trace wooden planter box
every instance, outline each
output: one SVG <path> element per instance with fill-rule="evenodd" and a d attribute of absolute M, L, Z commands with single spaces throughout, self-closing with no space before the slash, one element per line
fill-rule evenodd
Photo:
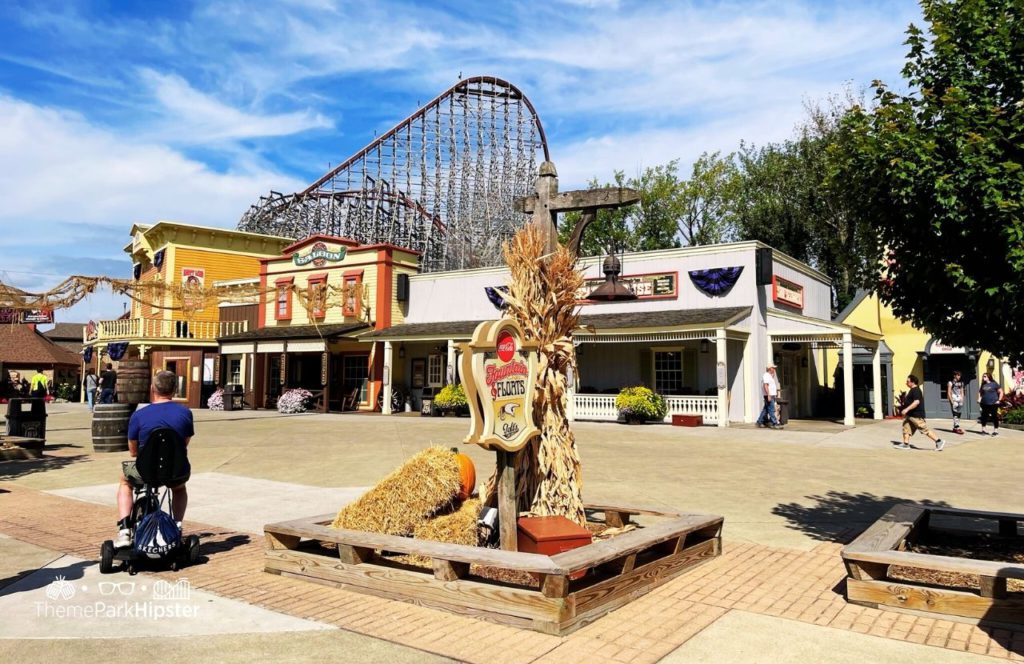
<path fill-rule="evenodd" d="M 985 532 L 996 538 L 1020 538 L 1018 524 L 1024 520 L 1024 515 L 959 509 L 911 504 L 901 504 L 895 506 L 841 552 L 847 571 L 847 598 L 849 602 L 877 608 L 892 607 L 933 616 L 958 616 L 978 621 L 1024 625 L 1024 593 L 1007 593 L 1007 579 L 1024 579 L 1024 565 L 975 559 L 917 553 L 906 550 L 908 545 L 926 533 L 933 534 L 970 535 Z M 978 591 L 889 578 L 890 566 L 897 566 L 977 577 Z M 934 517 L 956 517 L 957 527 L 940 527 Z"/>
<path fill-rule="evenodd" d="M 703 415 L 679 414 L 674 414 L 671 421 L 673 426 L 677 426 L 696 427 L 703 426 Z"/>
<path fill-rule="evenodd" d="M 634 508 L 587 506 L 589 519 L 599 512 L 609 526 L 620 527 L 630 522 L 631 515 L 657 516 L 657 523 L 556 555 L 514 552 L 330 528 L 334 514 L 266 525 L 265 571 L 359 592 L 399 600 L 556 635 L 569 633 L 632 601 L 688 569 L 720 555 L 723 517 Z M 537 575 L 539 587 L 498 581 L 475 574 L 481 567 Z M 421 556 L 432 560 L 432 570 L 402 565 L 381 556 L 384 551 Z M 337 544 L 337 552 L 321 547 L 321 541 Z M 573 579 L 580 570 L 586 572 L 582 579 Z"/>

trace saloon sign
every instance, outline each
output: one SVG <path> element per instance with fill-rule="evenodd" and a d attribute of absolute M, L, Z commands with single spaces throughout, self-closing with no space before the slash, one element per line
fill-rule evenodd
<path fill-rule="evenodd" d="M 470 342 L 462 346 L 461 368 L 466 395 L 471 414 L 470 433 L 464 442 L 477 444 L 489 449 L 499 449 L 508 452 L 518 451 L 533 437 L 540 433 L 533 421 L 533 397 L 537 374 L 538 356 L 536 342 L 525 342 L 523 331 L 517 323 L 507 318 L 496 321 L 487 321 L 478 325 Z"/>
<path fill-rule="evenodd" d="M 296 266 L 303 266 L 311 263 L 317 267 L 321 267 L 327 262 L 341 262 L 345 257 L 348 249 L 344 246 L 340 247 L 338 251 L 330 251 L 324 243 L 318 241 L 312 245 L 311 249 L 307 254 L 301 255 L 297 253 L 293 255 L 293 261 Z"/>

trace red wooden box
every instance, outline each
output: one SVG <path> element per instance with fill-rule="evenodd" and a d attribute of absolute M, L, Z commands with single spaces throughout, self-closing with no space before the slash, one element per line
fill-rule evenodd
<path fill-rule="evenodd" d="M 703 425 L 703 415 L 697 415 L 677 414 L 672 416 L 672 425 L 677 426 L 682 426 L 695 427 Z"/>
<path fill-rule="evenodd" d="M 592 540 L 592 534 L 588 530 L 561 516 L 549 516 L 545 517 L 520 517 L 517 522 L 517 548 L 519 552 L 537 553 L 549 556 L 590 544 Z M 571 579 L 578 579 L 585 575 L 586 569 L 569 575 Z"/>

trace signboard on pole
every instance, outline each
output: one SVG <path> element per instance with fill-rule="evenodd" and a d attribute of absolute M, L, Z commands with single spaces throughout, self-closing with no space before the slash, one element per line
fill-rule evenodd
<path fill-rule="evenodd" d="M 527 341 L 521 327 L 512 319 L 483 322 L 478 325 L 469 344 L 463 346 L 461 373 L 471 416 L 470 433 L 464 441 L 490 449 L 515 453 L 540 432 L 533 420 L 533 398 L 538 370 L 538 351 L 536 343 Z"/>

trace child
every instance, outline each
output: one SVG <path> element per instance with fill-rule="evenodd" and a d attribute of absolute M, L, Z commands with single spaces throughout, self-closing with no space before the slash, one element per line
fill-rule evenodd
<path fill-rule="evenodd" d="M 950 380 L 947 385 L 947 395 L 951 409 L 953 421 L 953 432 L 962 436 L 964 432 L 960 424 L 960 419 L 962 411 L 964 392 L 964 385 L 962 381 L 961 372 L 954 369 L 951 382 Z"/>

